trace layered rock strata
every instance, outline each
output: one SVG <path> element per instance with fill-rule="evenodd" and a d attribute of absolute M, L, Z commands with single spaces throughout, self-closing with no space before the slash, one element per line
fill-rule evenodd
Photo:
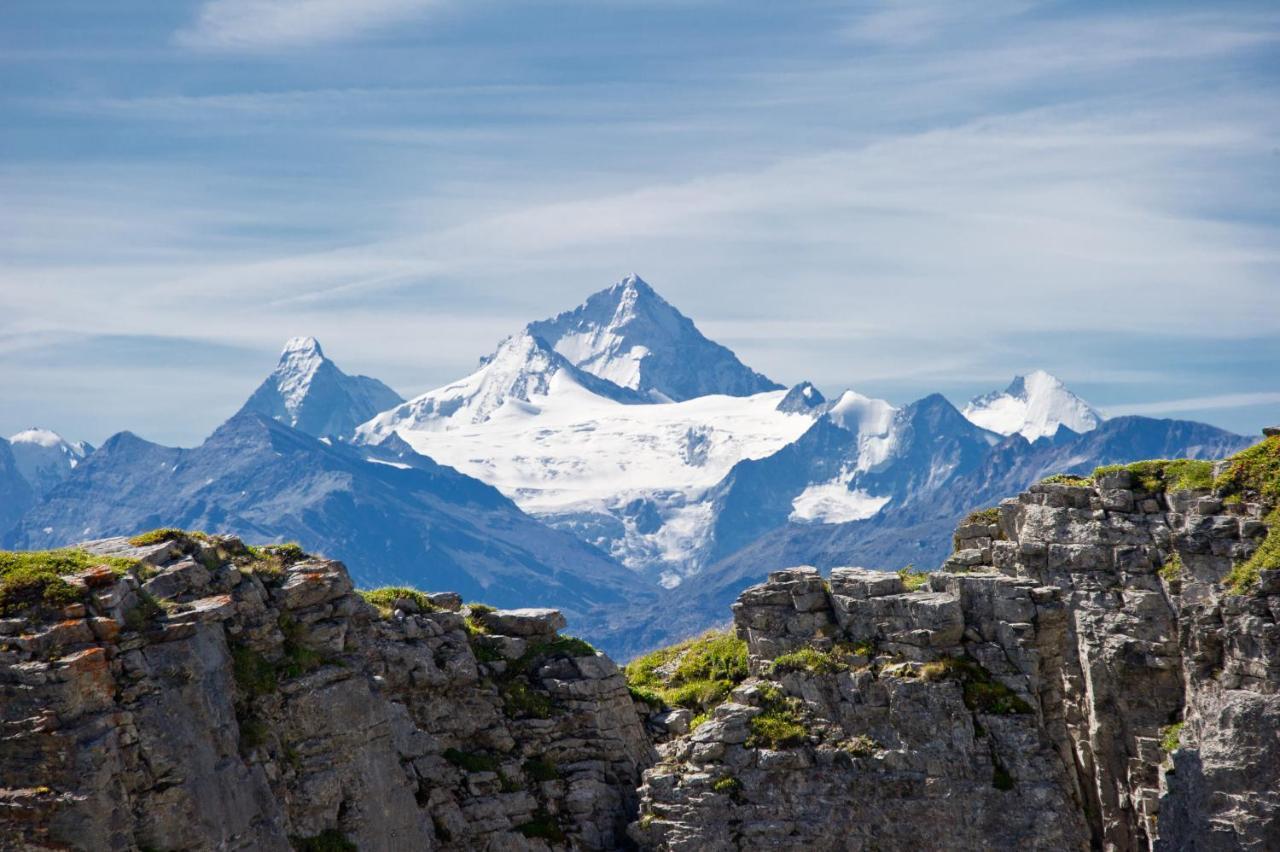
<path fill-rule="evenodd" d="M 235 539 L 180 539 L 138 548 L 119 540 L 89 544 L 94 553 L 141 560 L 126 574 L 98 568 L 71 579 L 85 587 L 88 603 L 74 603 L 51 618 L 15 617 L 0 620 L 0 765 L 0 848 L 286 850 L 316 837 L 365 849 L 618 849 L 651 750 L 620 672 L 609 659 L 555 633 L 565 622 L 554 611 L 460 612 L 456 595 L 416 596 L 386 602 L 380 611 L 356 593 L 342 564 L 303 556 L 292 565 L 257 560 Z"/>
<path fill-rule="evenodd" d="M 643 847 L 665 849 L 1280 849 L 1280 571 L 1264 570 L 1249 588 L 1233 589 L 1224 581 L 1266 537 L 1266 504 L 1248 499 L 1225 501 L 1208 490 L 1146 492 L 1135 475 L 1122 470 L 1082 484 L 1041 484 L 956 531 L 957 551 L 944 570 L 924 578 L 836 568 L 826 583 L 813 568 L 783 570 L 743 593 L 734 607 L 735 631 L 748 645 L 752 675 L 702 725 L 659 744 L 660 762 L 645 773 L 640 813 L 630 832 Z"/>

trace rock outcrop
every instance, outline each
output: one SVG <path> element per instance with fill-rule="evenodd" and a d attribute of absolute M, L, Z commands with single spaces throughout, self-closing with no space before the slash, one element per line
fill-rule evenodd
<path fill-rule="evenodd" d="M 115 562 L 68 578 L 84 601 L 0 620 L 0 848 L 165 849 L 287 849 L 309 837 L 354 843 L 359 849 L 616 849 L 622 842 L 642 768 L 651 762 L 651 750 L 622 676 L 612 662 L 581 642 L 556 635 L 564 620 L 556 611 L 469 611 L 452 595 L 386 594 L 370 603 L 354 591 L 344 566 L 290 551 L 250 551 L 234 539 L 179 537 L 139 547 L 118 539 L 88 544 L 87 550 Z"/>
<path fill-rule="evenodd" d="M 1109 469 L 1093 480 L 1069 477 L 1041 484 L 960 526 L 945 570 L 923 577 L 834 568 L 827 582 L 811 567 L 780 571 L 743 593 L 734 607 L 735 630 L 747 644 L 752 675 L 692 730 L 659 743 L 660 762 L 645 772 L 640 815 L 629 832 L 645 848 L 678 849 L 1278 849 L 1280 840 L 1280 564 L 1265 564 L 1248 577 L 1239 572 L 1267 537 L 1280 480 L 1258 490 L 1215 491 L 1207 462 L 1198 487 L 1164 490 L 1158 468 Z M 1262 449 L 1280 462 L 1280 442 L 1273 436 Z"/>

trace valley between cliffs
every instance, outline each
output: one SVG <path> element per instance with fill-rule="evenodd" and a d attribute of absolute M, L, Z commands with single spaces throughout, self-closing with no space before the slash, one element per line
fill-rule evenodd
<path fill-rule="evenodd" d="M 344 566 L 288 546 L 253 548 L 236 539 L 172 531 L 92 542 L 67 552 L 0 554 L 0 849 L 238 849 L 697 849 L 958 849 L 1259 850 L 1280 848 L 1280 440 L 1274 436 L 1224 462 L 1166 462 L 1101 469 L 1091 477 L 1054 477 L 962 523 L 948 563 L 928 574 L 792 567 L 741 593 L 732 610 L 734 626 L 633 661 L 624 671 L 585 643 L 561 634 L 565 619 L 553 610 L 493 610 L 447 592 L 355 591 Z"/>

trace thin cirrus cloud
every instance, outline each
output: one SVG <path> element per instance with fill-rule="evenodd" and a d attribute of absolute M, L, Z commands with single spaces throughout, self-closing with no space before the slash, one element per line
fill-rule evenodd
<path fill-rule="evenodd" d="M 438 4 L 437 0 L 207 0 L 199 10 L 194 24 L 176 34 L 177 41 L 185 47 L 222 51 L 255 51 L 279 48 L 302 47 L 344 40 L 417 18 Z"/>
<path fill-rule="evenodd" d="M 1141 415 L 1153 415 L 1186 412 L 1208 411 L 1280 404 L 1280 392 L 1252 392 L 1246 393 L 1227 394 L 1121 405 L 1105 408 L 1106 416 Z"/>

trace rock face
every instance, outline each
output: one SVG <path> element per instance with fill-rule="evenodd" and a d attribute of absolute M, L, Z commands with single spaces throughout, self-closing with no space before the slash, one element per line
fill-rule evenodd
<path fill-rule="evenodd" d="M 748 644 L 752 670 L 761 680 L 743 685 L 693 733 L 661 745 L 662 762 L 645 774 L 641 816 L 631 830 L 643 846 L 674 849 L 744 849 L 767 848 L 862 849 L 1089 848 L 1089 830 L 1076 798 L 1073 775 L 1060 757 L 1046 722 L 1061 710 L 1049 685 L 1057 680 L 1062 660 L 1055 652 L 1067 624 L 1059 591 L 1031 581 L 992 576 L 939 575 L 925 591 L 908 592 L 896 574 L 836 568 L 827 585 L 813 568 L 797 568 L 773 573 L 767 583 L 745 591 L 734 608 L 735 625 Z M 769 730 L 756 720 L 770 716 L 795 719 L 803 733 L 789 748 L 759 741 Z M 976 678 L 989 678 L 1000 686 L 983 685 L 998 701 L 978 697 Z M 816 652 L 816 662 L 786 665 L 795 652 Z M 940 660 L 962 658 L 966 666 L 950 672 Z"/>
<path fill-rule="evenodd" d="M 290 839 L 343 836 L 363 850 L 618 848 L 651 750 L 621 674 L 609 659 L 555 633 L 564 620 L 556 611 L 486 612 L 483 626 L 470 625 L 455 596 L 409 596 L 372 605 L 355 592 L 342 564 L 303 556 L 255 558 L 236 539 L 181 539 L 138 549 L 118 540 L 90 544 L 89 550 L 142 561 L 126 575 L 95 568 L 71 581 L 87 588 L 87 600 L 59 612 L 0 619 L 0 848 L 157 849 L 290 849 Z"/>
<path fill-rule="evenodd" d="M 1265 538 L 1267 505 L 1248 498 L 1227 503 L 1207 490 L 1152 493 L 1124 469 L 1085 486 L 1042 484 L 956 530 L 956 551 L 942 571 L 920 579 L 838 567 L 825 583 L 814 568 L 785 569 L 743 593 L 733 608 L 737 634 L 748 643 L 752 675 L 702 724 L 659 745 L 660 762 L 645 773 L 640 816 L 629 831 L 643 847 L 666 849 L 810 848 L 815 849 L 1276 849 L 1280 838 L 1280 570 L 1262 570 L 1258 582 L 1236 594 L 1223 581 Z"/>

